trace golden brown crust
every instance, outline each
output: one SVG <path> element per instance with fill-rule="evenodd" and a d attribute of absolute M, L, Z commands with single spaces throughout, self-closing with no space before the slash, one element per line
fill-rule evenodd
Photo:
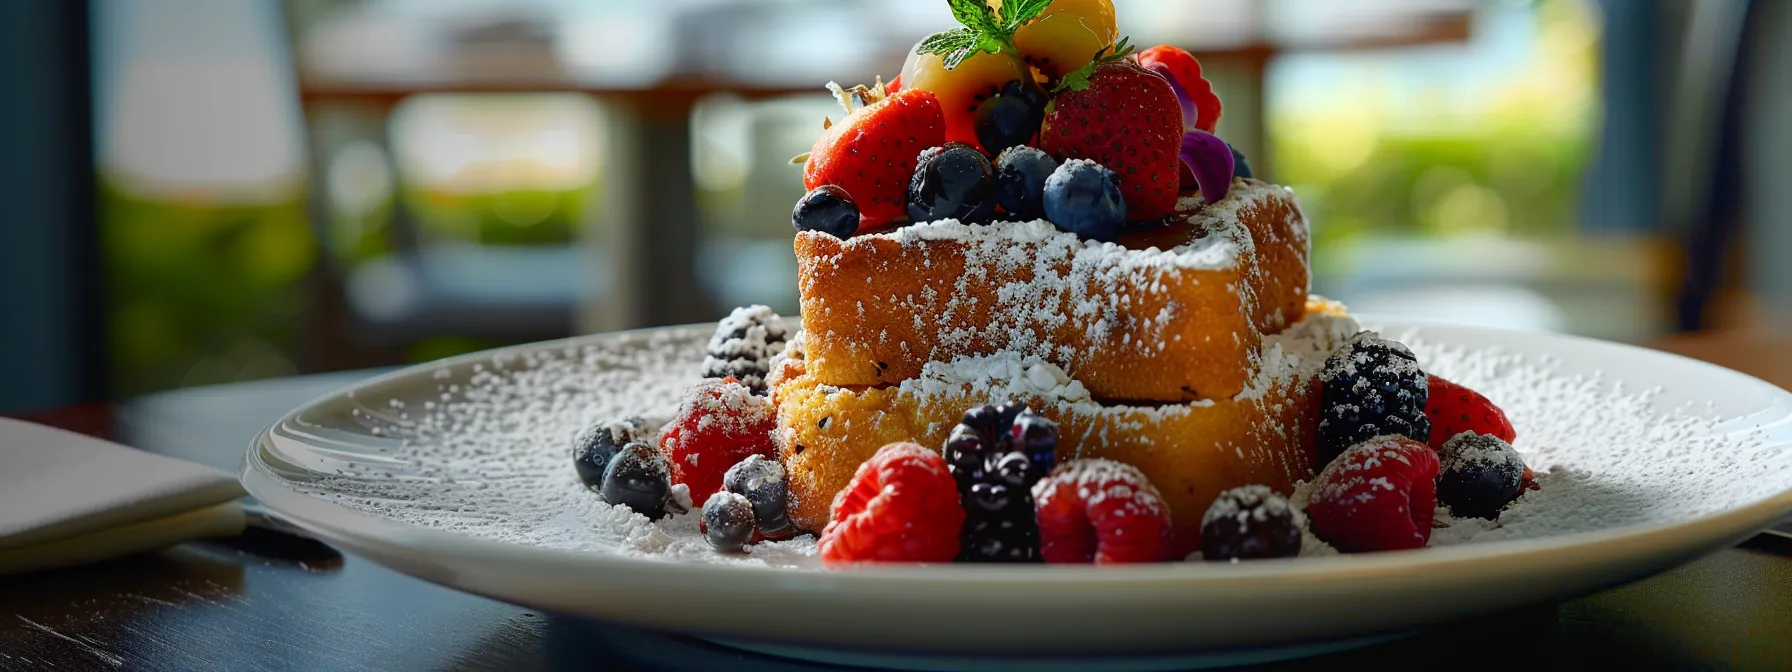
<path fill-rule="evenodd" d="M 1036 355 L 1064 369 L 1099 398 L 1156 401 L 1229 398 L 1244 388 L 1262 333 L 1274 333 L 1302 317 L 1308 284 L 1306 223 L 1290 191 L 1241 178 L 1228 200 L 1192 212 L 1184 222 L 1132 234 L 1121 241 L 1127 250 L 1081 243 L 1067 234 L 1041 235 L 1020 225 L 1004 225 L 1004 236 L 985 235 L 994 228 L 973 227 L 973 237 L 935 235 L 938 231 L 880 234 L 844 241 L 821 234 L 800 234 L 795 241 L 810 375 L 827 384 L 852 386 L 896 383 L 917 376 L 926 362 L 1007 351 Z"/>
<path fill-rule="evenodd" d="M 1133 465 L 1145 473 L 1170 505 L 1179 553 L 1190 553 L 1198 542 L 1201 516 L 1222 489 L 1258 483 L 1287 494 L 1297 480 L 1310 477 L 1314 467 L 1312 435 L 1317 423 L 1317 395 L 1310 377 L 1289 377 L 1256 399 L 1234 399 L 1163 406 L 1101 406 L 1088 402 L 1029 400 L 1031 406 L 1060 425 L 1060 460 L 1099 456 Z M 908 440 L 938 449 L 967 407 L 992 401 L 965 393 L 922 394 L 896 387 L 850 389 L 821 385 L 795 365 L 773 393 L 778 407 L 778 445 L 788 473 L 792 519 L 805 529 L 818 530 L 826 525 L 833 496 L 849 482 L 859 465 L 884 444 Z"/>

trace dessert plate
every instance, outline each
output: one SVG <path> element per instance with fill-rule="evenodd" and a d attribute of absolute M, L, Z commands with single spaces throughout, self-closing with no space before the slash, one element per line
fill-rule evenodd
<path fill-rule="evenodd" d="M 703 546 L 693 515 L 655 523 L 600 502 L 578 483 L 568 458 L 570 437 L 587 421 L 631 413 L 663 421 L 683 387 L 695 380 L 711 325 L 606 334 L 504 349 L 425 364 L 369 381 L 296 409 L 252 443 L 241 471 L 247 491 L 283 517 L 340 547 L 423 580 L 531 607 L 706 637 L 764 651 L 829 660 L 915 667 L 951 666 L 993 655 L 1028 666 L 1047 657 L 1101 658 L 1122 667 L 1233 663 L 1318 652 L 1452 619 L 1581 595 L 1665 570 L 1745 539 L 1792 511 L 1792 394 L 1740 373 L 1661 352 L 1554 334 L 1364 318 L 1364 323 L 1411 345 L 1427 369 L 1481 391 L 1507 410 L 1519 432 L 1516 446 L 1538 473 L 1543 490 L 1526 494 L 1494 523 L 1467 519 L 1435 531 L 1431 549 L 1224 564 L 1195 562 L 1134 566 L 870 566 L 828 570 L 814 561 L 812 538 L 756 545 L 750 555 L 724 557 Z"/>

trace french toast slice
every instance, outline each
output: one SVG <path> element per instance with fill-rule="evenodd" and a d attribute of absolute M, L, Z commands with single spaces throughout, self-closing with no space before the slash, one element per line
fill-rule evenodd
<path fill-rule="evenodd" d="M 1163 402 L 1229 398 L 1242 390 L 1253 373 L 1249 363 L 1262 337 L 1302 319 L 1309 284 L 1307 224 L 1290 190 L 1253 179 L 1238 178 L 1226 198 L 1210 206 L 1193 197 L 1182 199 L 1182 220 L 1129 233 L 1116 244 L 1085 241 L 1044 221 L 966 225 L 951 221 L 927 223 L 843 240 L 819 232 L 800 232 L 795 240 L 808 373 L 817 383 L 839 386 L 889 385 L 919 376 L 926 363 L 1007 352 L 1036 357 L 1066 371 L 1098 399 Z"/>
<path fill-rule="evenodd" d="M 1007 353 L 928 364 L 919 377 L 885 387 L 847 387 L 824 384 L 806 366 L 806 340 L 773 370 L 772 393 L 778 416 L 776 439 L 787 472 L 791 519 L 804 529 L 819 530 L 827 524 L 833 496 L 849 482 L 859 465 L 887 443 L 910 440 L 938 450 L 967 408 L 1010 400 L 1023 401 L 1059 425 L 1059 461 L 1097 456 L 1131 464 L 1145 473 L 1169 504 L 1179 552 L 1186 554 L 1198 543 L 1201 516 L 1221 490 L 1260 483 L 1287 494 L 1298 479 L 1310 478 L 1316 465 L 1313 438 L 1318 418 L 1317 375 L 1326 356 L 1358 329 L 1337 303 L 1315 299 L 1305 320 L 1278 335 L 1267 337 L 1248 387 L 1225 399 L 1154 405 L 1104 404 L 1055 366 L 1036 357 Z"/>

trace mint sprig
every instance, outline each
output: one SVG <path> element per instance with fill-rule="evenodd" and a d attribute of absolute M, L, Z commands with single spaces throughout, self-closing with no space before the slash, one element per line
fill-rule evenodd
<path fill-rule="evenodd" d="M 1090 78 L 1098 66 L 1127 57 L 1135 49 L 1128 43 L 1129 38 L 1123 36 L 1112 49 L 1105 47 L 1098 51 L 1091 61 L 1076 70 L 1064 75 L 1051 91 L 1054 94 L 1065 90 L 1080 91 L 1087 89 L 1090 85 Z"/>
<path fill-rule="evenodd" d="M 940 32 L 926 38 L 916 47 L 919 53 L 941 56 L 945 69 L 952 70 L 977 52 L 998 53 L 1005 49 L 1014 50 L 1013 35 L 1023 24 L 1036 18 L 1053 0 L 1010 0 L 1004 3 L 1004 12 L 1000 15 L 983 0 L 946 0 L 954 17 L 963 27 Z"/>

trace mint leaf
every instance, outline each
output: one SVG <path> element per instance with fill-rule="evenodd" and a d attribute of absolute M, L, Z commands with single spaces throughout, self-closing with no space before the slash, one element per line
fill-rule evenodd
<path fill-rule="evenodd" d="M 1090 79 L 1097 67 L 1103 64 L 1123 59 L 1134 50 L 1128 42 L 1130 38 L 1122 37 L 1112 50 L 1105 47 L 1098 51 L 1089 62 L 1076 70 L 1064 75 L 1056 85 L 1052 87 L 1051 92 L 1055 93 L 1066 90 L 1081 91 L 1089 87 Z"/>
<path fill-rule="evenodd" d="M 1000 32 L 1001 27 L 996 20 L 994 11 L 990 8 L 984 0 L 948 0 L 948 4 L 956 20 L 962 25 L 974 31 L 990 33 Z"/>
<path fill-rule="evenodd" d="M 916 48 L 919 53 L 935 55 L 945 58 L 953 53 L 970 49 L 976 44 L 979 33 L 963 28 L 958 28 L 933 34 L 922 40 Z"/>
<path fill-rule="evenodd" d="M 1035 18 L 1051 4 L 1052 0 L 1007 0 L 1003 3 L 1002 18 L 1005 30 L 1011 33 L 1026 22 Z"/>
<path fill-rule="evenodd" d="M 1007 43 L 1007 41 L 997 36 L 987 33 L 979 33 L 972 47 L 972 51 L 981 51 L 991 53 L 999 53 Z"/>
<path fill-rule="evenodd" d="M 946 70 L 953 70 L 965 60 L 978 51 L 973 45 L 960 49 L 956 50 L 942 57 L 943 65 Z"/>

